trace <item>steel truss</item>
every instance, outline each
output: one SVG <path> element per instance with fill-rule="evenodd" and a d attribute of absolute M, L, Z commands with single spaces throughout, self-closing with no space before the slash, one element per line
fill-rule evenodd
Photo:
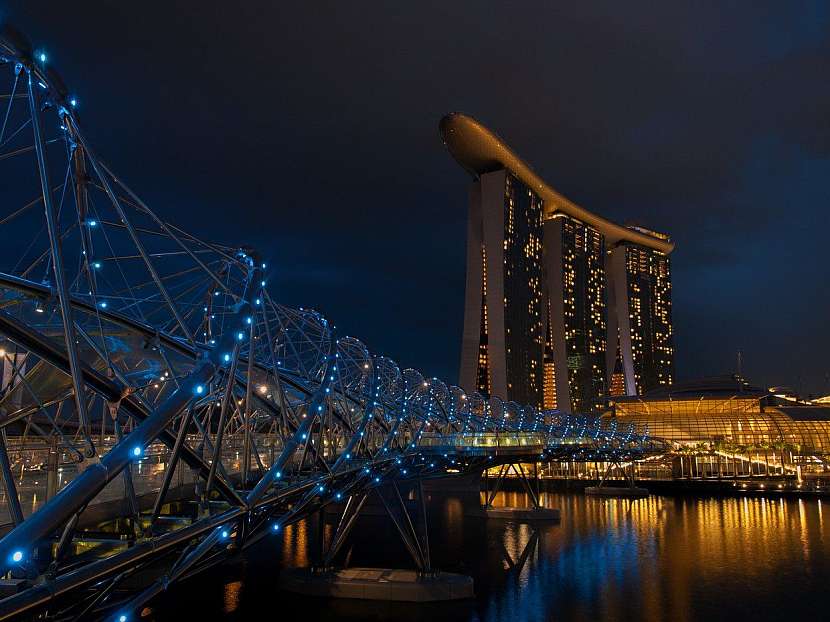
<path fill-rule="evenodd" d="M 5 249 L 0 258 L 0 467 L 5 492 L 0 564 L 5 577 L 0 619 L 27 614 L 47 619 L 133 619 L 147 601 L 176 582 L 240 552 L 329 504 L 350 499 L 323 563 L 331 564 L 367 495 L 379 494 L 421 571 L 431 571 L 427 533 L 417 530 L 400 497 L 398 482 L 488 467 L 486 457 L 470 457 L 463 443 L 445 452 L 432 451 L 436 439 L 468 439 L 542 437 L 541 455 L 630 456 L 655 448 L 647 434 L 588 417 L 565 416 L 471 394 L 370 353 L 358 339 L 341 335 L 319 312 L 279 305 L 267 290 L 267 269 L 254 250 L 207 242 L 164 220 L 97 156 L 81 127 L 75 100 L 47 59 L 18 32 L 7 26 L 0 33 L 0 231 Z"/>

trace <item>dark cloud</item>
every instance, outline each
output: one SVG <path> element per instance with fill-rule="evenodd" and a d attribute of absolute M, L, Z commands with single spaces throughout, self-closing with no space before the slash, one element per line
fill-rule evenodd
<path fill-rule="evenodd" d="M 160 213 L 203 236 L 258 245 L 271 260 L 277 296 L 288 303 L 320 308 L 346 330 L 402 362 L 455 381 L 463 301 L 466 176 L 444 151 L 437 133 L 437 119 L 452 109 L 471 113 L 498 132 L 559 190 L 601 214 L 671 232 L 676 240 L 674 292 L 680 378 L 733 370 L 736 350 L 744 351 L 745 368 L 758 382 L 799 385 L 803 390 L 828 392 L 828 334 L 823 324 L 828 310 L 826 246 L 830 137 L 829 25 L 827 3 L 533 3 L 253 3 L 87 2 L 74 5 L 29 0 L 7 3 L 5 14 L 45 45 L 80 100 L 87 130 L 99 151 Z"/>

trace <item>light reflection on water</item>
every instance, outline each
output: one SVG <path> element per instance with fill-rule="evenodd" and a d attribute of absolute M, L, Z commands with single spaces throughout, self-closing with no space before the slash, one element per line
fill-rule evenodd
<path fill-rule="evenodd" d="M 241 587 L 242 589 L 243 582 L 238 580 L 236 581 L 230 581 L 224 585 L 224 603 L 223 612 L 227 614 L 232 613 L 237 610 L 239 606 Z"/>
<path fill-rule="evenodd" d="M 830 530 L 823 516 L 827 509 L 817 500 L 742 498 L 651 497 L 639 500 L 585 498 L 580 494 L 542 494 L 544 505 L 561 508 L 561 524 L 531 524 L 466 517 L 465 507 L 475 505 L 475 499 L 433 495 L 430 502 L 430 541 L 434 565 L 445 570 L 470 574 L 475 578 L 477 595 L 474 601 L 425 605 L 306 599 L 277 591 L 274 582 L 281 566 L 307 565 L 317 554 L 315 518 L 287 528 L 278 542 L 276 537 L 254 550 L 245 560 L 176 587 L 153 607 L 155 620 L 179 620 L 184 612 L 199 620 L 243 620 L 266 607 L 276 607 L 275 613 L 301 608 L 312 620 L 464 620 L 471 622 L 566 620 L 672 620 L 686 622 L 752 615 L 753 622 L 806 617 L 825 619 L 823 602 L 830 579 Z M 352 538 L 352 565 L 411 566 L 390 522 L 379 515 L 361 517 Z M 499 493 L 495 505 L 523 506 L 528 504 L 523 493 Z M 211 593 L 224 595 L 220 606 L 211 607 Z M 204 590 L 211 581 L 224 588 Z"/>

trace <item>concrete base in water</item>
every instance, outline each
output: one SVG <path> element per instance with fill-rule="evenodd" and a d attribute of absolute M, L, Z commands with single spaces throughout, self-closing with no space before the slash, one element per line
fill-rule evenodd
<path fill-rule="evenodd" d="M 637 487 L 607 486 L 593 486 L 584 488 L 584 493 L 587 495 L 613 497 L 638 498 L 648 497 L 649 493 L 648 489 Z"/>
<path fill-rule="evenodd" d="M 280 574 L 279 588 L 295 593 L 311 596 L 337 598 L 414 602 L 427 602 L 465 599 L 474 597 L 473 581 L 471 577 L 459 574 L 439 572 L 433 576 L 419 576 L 417 572 L 412 570 L 369 568 L 353 568 L 316 573 L 308 569 L 284 569 Z"/>
<path fill-rule="evenodd" d="M 523 520 L 533 520 L 556 521 L 560 521 L 560 510 L 552 508 L 528 508 L 506 507 L 494 507 L 478 506 L 467 509 L 467 515 L 494 519 Z"/>

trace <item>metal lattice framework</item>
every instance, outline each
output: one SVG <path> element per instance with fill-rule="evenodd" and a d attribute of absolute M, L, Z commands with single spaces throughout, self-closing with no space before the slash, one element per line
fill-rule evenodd
<path fill-rule="evenodd" d="M 45 57 L 8 26 L 0 35 L 0 237 L 0 343 L 3 375 L 0 390 L 0 469 L 5 487 L 6 530 L 0 542 L 0 566 L 19 591 L 0 601 L 0 619 L 30 611 L 59 620 L 107 614 L 124 621 L 169 584 L 247 547 L 326 504 L 360 495 L 384 482 L 444 475 L 450 466 L 481 470 L 501 452 L 548 456 L 628 456 L 654 448 L 646 433 L 589 417 L 565 416 L 463 391 L 372 353 L 356 338 L 338 335 L 334 326 L 314 310 L 288 308 L 273 301 L 266 287 L 267 269 L 253 250 L 206 242 L 162 219 L 98 157 L 83 134 L 74 100 Z M 123 580 L 141 570 L 148 577 L 140 590 L 123 593 Z"/>

